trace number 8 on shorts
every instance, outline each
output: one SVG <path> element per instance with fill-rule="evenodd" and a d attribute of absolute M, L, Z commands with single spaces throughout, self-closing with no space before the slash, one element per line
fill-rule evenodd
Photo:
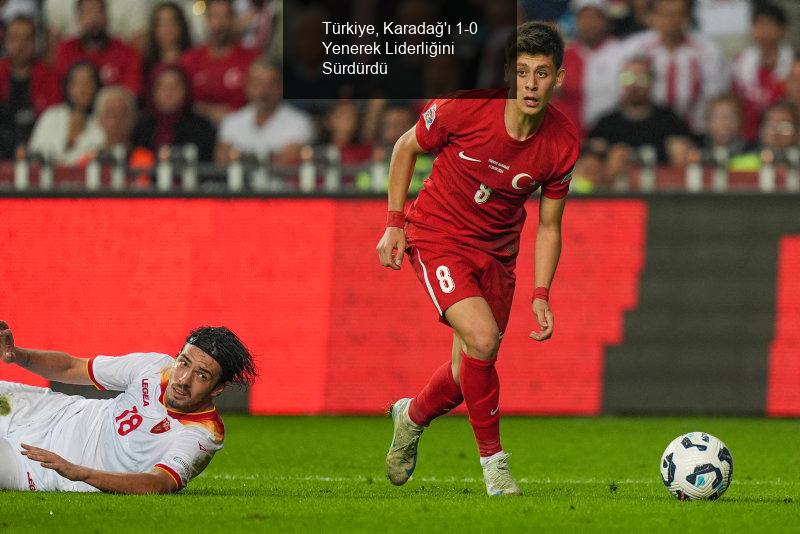
<path fill-rule="evenodd" d="M 440 265 L 436 270 L 436 276 L 440 284 L 441 290 L 445 293 L 451 293 L 455 288 L 455 283 L 451 276 L 450 271 L 448 267 L 444 265 Z"/>

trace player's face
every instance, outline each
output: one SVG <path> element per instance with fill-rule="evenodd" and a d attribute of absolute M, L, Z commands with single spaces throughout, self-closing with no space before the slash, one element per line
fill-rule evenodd
<path fill-rule="evenodd" d="M 186 344 L 177 358 L 165 392 L 165 404 L 171 409 L 184 412 L 190 412 L 202 410 L 210 407 L 212 399 L 223 391 L 225 385 L 219 383 L 222 371 L 218 363 L 209 355 L 194 345 Z"/>
<path fill-rule="evenodd" d="M 564 77 L 564 69 L 557 69 L 551 56 L 538 55 L 534 56 L 523 54 L 517 58 L 514 74 L 516 81 L 516 96 L 515 100 L 517 108 L 523 115 L 534 116 L 540 114 L 547 106 L 556 87 L 560 86 Z"/>

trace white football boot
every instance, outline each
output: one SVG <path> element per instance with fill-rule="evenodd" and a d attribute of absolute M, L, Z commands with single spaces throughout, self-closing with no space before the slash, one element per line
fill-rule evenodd
<path fill-rule="evenodd" d="M 511 475 L 508 464 L 509 454 L 502 451 L 492 456 L 481 460 L 481 464 L 483 468 L 483 475 L 486 486 L 487 494 L 491 496 L 522 495 L 522 492 L 518 485 Z"/>
<path fill-rule="evenodd" d="M 418 441 L 425 427 L 416 424 L 411 420 L 408 414 L 409 407 L 412 399 L 408 398 L 403 398 L 394 403 L 390 408 L 389 413 L 393 420 L 394 427 L 392 444 L 387 454 L 386 461 L 387 475 L 392 484 L 399 486 L 407 482 L 413 473 L 416 465 Z"/>

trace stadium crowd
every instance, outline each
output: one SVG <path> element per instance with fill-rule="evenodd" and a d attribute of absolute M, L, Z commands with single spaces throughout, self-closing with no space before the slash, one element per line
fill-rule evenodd
<path fill-rule="evenodd" d="M 222 168 L 245 155 L 268 153 L 274 166 L 295 167 L 304 160 L 304 146 L 336 147 L 346 188 L 376 190 L 374 175 L 358 169 L 386 157 L 394 141 L 415 122 L 424 100 L 361 99 L 283 100 L 282 78 L 310 84 L 320 83 L 315 44 L 321 21 L 338 6 L 331 1 L 308 2 L 286 28 L 288 42 L 297 43 L 301 58 L 283 65 L 283 1 L 275 0 L 0 0 L 3 57 L 0 61 L 0 160 L 34 156 L 57 166 L 80 167 L 122 146 L 132 168 L 153 167 L 163 146 L 195 145 L 199 161 Z M 522 0 L 514 18 L 555 20 L 569 39 L 564 62 L 568 75 L 553 102 L 575 122 L 584 137 L 584 152 L 576 168 L 573 188 L 582 193 L 608 188 L 625 169 L 654 158 L 658 164 L 682 169 L 693 162 L 725 161 L 733 171 L 758 171 L 764 162 L 794 161 L 790 151 L 800 147 L 800 62 L 795 51 L 800 2 L 782 0 Z M 499 84 L 495 34 L 505 34 L 509 13 L 498 13 L 507 2 L 473 0 L 456 4 L 482 22 L 483 47 L 468 58 L 441 57 L 421 64 L 403 64 L 409 83 L 423 84 L 420 93 L 438 94 L 467 86 Z M 422 20 L 433 15 L 430 1 L 404 0 L 399 3 L 396 19 Z M 431 158 L 419 158 L 414 187 L 418 187 L 431 165 Z"/>

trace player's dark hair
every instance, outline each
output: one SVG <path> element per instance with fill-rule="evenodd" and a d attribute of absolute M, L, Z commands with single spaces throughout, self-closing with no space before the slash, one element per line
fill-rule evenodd
<path fill-rule="evenodd" d="M 248 349 L 243 343 L 232 331 L 225 327 L 202 326 L 193 330 L 186 338 L 185 343 L 190 344 L 200 349 L 211 357 L 220 365 L 222 372 L 219 382 L 246 385 L 252 383 L 258 374 L 256 366 Z"/>
<path fill-rule="evenodd" d="M 505 53 L 507 63 L 512 69 L 518 56 L 523 54 L 548 56 L 552 57 L 556 69 L 560 69 L 563 62 L 565 45 L 563 38 L 555 26 L 549 23 L 535 22 L 527 22 L 518 26 L 509 36 L 506 42 Z"/>
<path fill-rule="evenodd" d="M 770 19 L 778 25 L 784 27 L 788 26 L 788 18 L 785 11 L 780 6 L 768 1 L 756 2 L 753 8 L 752 17 L 752 22 L 755 23 L 759 18 L 764 17 Z"/>

